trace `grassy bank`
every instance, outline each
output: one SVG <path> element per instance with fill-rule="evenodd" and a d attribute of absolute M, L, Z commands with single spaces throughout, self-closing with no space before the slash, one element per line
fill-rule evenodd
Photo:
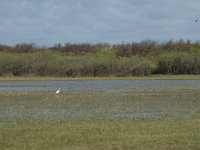
<path fill-rule="evenodd" d="M 148 76 L 137 76 L 117 77 L 112 76 L 104 77 L 53 77 L 45 76 L 47 77 L 30 76 L 2 76 L 0 77 L 0 81 L 12 81 L 23 80 L 21 81 L 29 80 L 33 81 L 34 80 L 68 80 L 200 80 L 200 75 L 150 75 Z"/>

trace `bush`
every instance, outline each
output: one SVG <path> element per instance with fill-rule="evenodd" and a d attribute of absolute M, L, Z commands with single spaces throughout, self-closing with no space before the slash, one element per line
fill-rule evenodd
<path fill-rule="evenodd" d="M 194 66 L 194 74 L 200 74 L 200 55 L 195 55 L 195 59 L 194 63 L 195 61 Z"/>
<path fill-rule="evenodd" d="M 81 55 L 67 53 L 69 54 L 52 51 L 39 51 L 30 53 L 26 52 L 15 53 L 5 52 L 1 52 L 0 59 L 0 75 L 25 76 L 67 76 L 71 77 L 82 76 L 88 76 L 92 77 L 101 76 L 141 76 L 153 74 L 200 74 L 200 54 L 196 48 L 194 52 L 180 51 L 181 52 L 173 51 L 162 52 L 162 54 L 142 56 L 140 54 L 128 57 L 124 56 L 120 56 L 116 55 L 115 50 L 107 47 L 103 47 L 95 53 L 85 53 Z M 152 47 L 149 49 L 155 49 L 157 46 L 150 42 L 142 45 L 148 47 Z"/>
<path fill-rule="evenodd" d="M 193 53 L 179 52 L 180 53 L 174 52 L 171 52 L 164 54 L 161 56 L 159 58 L 157 63 L 158 65 L 156 72 L 156 73 L 169 74 L 194 74 L 198 69 L 195 71 L 195 66 L 198 68 L 198 59 L 196 58 L 198 54 L 197 53 Z"/>
<path fill-rule="evenodd" d="M 132 75 L 135 76 L 140 76 L 149 75 L 153 73 L 156 68 L 156 67 L 155 63 L 152 62 L 148 60 L 143 60 L 135 62 L 134 66 L 131 68 Z"/>
<path fill-rule="evenodd" d="M 2 55 L 1 54 L 0 63 L 0 75 L 8 75 L 8 74 L 13 76 L 17 76 L 22 75 L 25 71 L 25 69 L 24 60 L 19 58 L 19 57 L 14 56 Z"/>

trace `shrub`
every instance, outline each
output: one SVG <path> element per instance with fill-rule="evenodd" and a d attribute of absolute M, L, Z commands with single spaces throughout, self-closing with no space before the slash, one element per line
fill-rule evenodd
<path fill-rule="evenodd" d="M 156 67 L 155 63 L 151 62 L 153 61 L 145 60 L 139 60 L 141 61 L 136 61 L 134 64 L 134 66 L 132 66 L 131 71 L 133 76 L 140 76 L 149 75 L 153 73 Z"/>
<path fill-rule="evenodd" d="M 194 63 L 195 61 L 194 66 L 194 74 L 200 74 L 200 55 L 195 55 L 195 59 Z"/>
<path fill-rule="evenodd" d="M 83 51 L 75 53 L 67 52 L 64 53 L 59 51 L 45 49 L 45 51 L 38 51 L 37 47 L 33 45 L 20 45 L 13 47 L 8 47 L 0 44 L 0 75 L 27 76 L 25 75 L 46 76 L 68 76 L 72 77 L 79 76 L 139 76 L 154 74 L 200 74 L 200 60 L 199 43 L 195 43 L 195 48 L 194 51 L 187 50 L 187 46 L 192 46 L 194 43 L 189 42 L 184 44 L 184 41 L 180 41 L 179 43 L 175 43 L 172 41 L 166 45 L 166 49 L 175 47 L 177 49 L 173 50 L 162 51 L 163 46 L 157 43 L 152 41 L 144 41 L 146 42 L 127 44 L 115 45 L 115 47 L 111 47 L 108 45 L 95 45 L 96 52 L 87 51 L 85 47 L 84 53 Z M 185 45 L 185 50 L 181 51 L 180 48 L 184 46 Z M 84 47 L 91 46 L 95 46 L 93 45 L 81 45 Z M 28 47 L 31 46 L 32 49 L 29 53 Z M 18 48 L 20 50 L 15 52 L 13 50 Z M 62 49 L 63 47 L 58 45 L 57 47 Z M 77 44 L 75 47 L 79 47 Z M 159 51 L 158 48 L 161 48 Z"/>
<path fill-rule="evenodd" d="M 157 62 L 158 66 L 157 67 L 156 73 L 169 74 L 192 74 L 196 72 L 195 69 L 195 64 L 197 68 L 198 60 L 196 57 L 197 53 L 193 53 L 179 52 L 180 53 L 174 52 L 170 52 L 165 54 L 164 54 L 160 56 Z"/>

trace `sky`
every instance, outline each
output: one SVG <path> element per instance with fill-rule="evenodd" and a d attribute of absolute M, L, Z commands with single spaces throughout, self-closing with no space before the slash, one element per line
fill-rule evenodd
<path fill-rule="evenodd" d="M 49 46 L 58 43 L 64 44 L 69 42 L 72 43 L 108 43 L 112 44 L 117 43 L 137 42 L 148 39 L 159 41 L 176 40 L 182 39 L 186 40 L 189 39 L 193 41 L 200 41 L 200 0 L 0 0 L 0 44 L 14 45 L 18 43 L 34 43 L 38 45 Z M 199 18 L 198 22 L 194 21 Z"/>

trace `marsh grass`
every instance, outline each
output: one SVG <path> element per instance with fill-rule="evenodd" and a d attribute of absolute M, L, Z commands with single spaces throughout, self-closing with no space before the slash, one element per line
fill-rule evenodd
<path fill-rule="evenodd" d="M 200 125 L 200 87 L 161 87 L 157 88 L 141 87 L 132 87 L 130 86 L 122 89 L 112 90 L 92 90 L 64 91 L 58 96 L 54 92 L 48 91 L 10 91 L 0 92 L 0 149 L 89 149 L 150 149 L 179 149 L 186 150 L 200 148 Z"/>
<path fill-rule="evenodd" d="M 3 149 L 72 149 L 141 149 L 162 149 L 166 150 L 171 149 L 177 150 L 179 149 L 183 150 L 198 149 L 200 148 L 200 137 L 199 133 L 200 127 L 199 125 L 200 121 L 199 119 L 192 119 L 186 120 L 131 120 L 127 121 L 123 120 L 117 121 L 99 121 L 95 120 L 91 121 L 79 121 L 81 120 L 73 121 L 66 121 L 55 124 L 53 123 L 48 123 L 44 124 L 40 123 L 33 123 L 21 122 L 15 126 L 1 126 L 0 129 L 1 132 L 0 137 L 0 148 Z"/>
<path fill-rule="evenodd" d="M 194 115 L 199 113 L 200 102 L 199 101 L 200 97 L 200 93 L 198 88 L 195 89 L 191 88 L 182 87 L 160 88 L 153 88 L 151 89 L 143 87 L 127 87 L 127 88 L 115 90 L 89 90 L 69 91 L 65 91 L 58 95 L 53 92 L 49 91 L 37 92 L 21 91 L 11 92 L 0 92 L 1 106 L 0 104 L 1 112 L 1 116 L 9 117 L 13 116 L 18 118 L 25 117 L 35 117 L 39 116 L 54 117 L 56 118 L 58 116 L 65 119 L 78 119 L 76 118 L 87 119 L 128 119 L 155 117 L 168 116 L 181 117 L 185 115 L 189 116 Z"/>

